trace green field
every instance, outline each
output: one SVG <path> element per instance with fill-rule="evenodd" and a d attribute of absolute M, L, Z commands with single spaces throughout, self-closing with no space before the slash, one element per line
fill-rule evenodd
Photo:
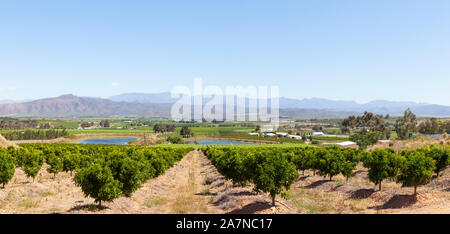
<path fill-rule="evenodd" d="M 166 133 L 160 135 L 161 140 L 169 136 L 178 135 L 183 126 L 188 126 L 194 134 L 194 138 L 216 138 L 234 140 L 239 140 L 270 143 L 297 144 L 303 144 L 303 141 L 299 140 L 279 137 L 267 138 L 256 136 L 249 136 L 247 133 L 254 132 L 257 126 L 266 123 L 250 122 L 232 122 L 210 123 L 198 123 L 194 122 L 186 123 L 175 122 L 167 119 L 151 119 L 129 118 L 47 118 L 32 119 L 38 121 L 39 125 L 49 123 L 53 129 L 66 129 L 70 135 L 104 135 L 106 136 L 116 134 L 133 134 L 140 135 L 146 133 L 155 133 L 153 127 L 156 123 L 175 125 L 175 131 Z M 339 142 L 349 140 L 345 137 L 313 137 L 313 140 L 323 142 Z M 294 129 L 286 129 L 282 127 L 279 131 L 283 132 L 294 131 L 293 134 L 306 134 L 312 131 L 311 126 Z M 109 120 L 110 124 L 110 128 L 101 128 L 98 123 L 103 120 Z M 79 129 L 80 123 L 84 122 L 93 123 L 92 128 Z M 324 132 L 334 132 L 338 133 L 338 129 L 330 124 L 329 127 L 324 128 Z M 17 131 L 18 129 L 13 130 L 0 130 L 0 132 Z"/>

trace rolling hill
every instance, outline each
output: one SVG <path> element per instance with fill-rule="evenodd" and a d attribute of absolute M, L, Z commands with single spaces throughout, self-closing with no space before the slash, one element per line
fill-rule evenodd
<path fill-rule="evenodd" d="M 126 102 L 115 102 L 107 99 L 83 97 L 78 97 L 70 94 L 52 98 L 41 99 L 29 102 L 8 104 L 0 105 L 0 116 L 19 116 L 42 117 L 61 117 L 106 116 L 134 116 L 157 117 L 167 117 L 170 112 L 170 105 L 165 104 L 143 103 L 132 105 Z"/>

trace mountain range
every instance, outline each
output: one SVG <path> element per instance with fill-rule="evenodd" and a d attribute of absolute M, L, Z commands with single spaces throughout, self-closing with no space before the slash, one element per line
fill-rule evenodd
<path fill-rule="evenodd" d="M 69 94 L 63 95 L 58 97 L 18 102 L 12 100 L 0 101 L 0 116 L 21 117 L 149 117 L 156 117 L 169 118 L 171 107 L 178 99 L 172 98 L 169 92 L 151 94 L 141 93 L 129 93 L 113 96 L 109 98 L 80 97 Z M 425 116 L 446 117 L 450 117 L 450 106 L 411 102 L 396 102 L 384 100 L 377 100 L 367 103 L 361 104 L 354 101 L 340 101 L 318 98 L 300 99 L 284 98 L 279 98 L 280 114 L 281 117 L 300 118 L 330 118 L 345 117 L 349 115 L 362 113 L 365 111 L 369 111 L 379 114 L 395 116 L 402 115 L 405 110 L 409 107 L 417 116 Z"/>
<path fill-rule="evenodd" d="M 397 116 L 402 115 L 405 110 L 409 108 L 415 113 L 420 116 L 450 117 L 450 106 L 438 105 L 434 104 L 411 102 L 403 102 L 383 100 L 375 100 L 367 103 L 361 104 L 354 101 L 339 101 L 320 98 L 297 99 L 281 97 L 279 100 L 279 107 L 283 110 L 290 109 L 291 111 L 296 110 L 296 114 L 302 114 L 297 110 L 311 110 L 327 112 L 333 116 L 341 116 L 350 113 L 362 113 L 365 111 L 370 111 L 379 114 L 387 114 Z M 177 99 L 171 98 L 169 91 L 157 94 L 135 93 L 126 93 L 110 97 L 109 99 L 115 101 L 150 103 L 173 103 L 177 101 Z"/>

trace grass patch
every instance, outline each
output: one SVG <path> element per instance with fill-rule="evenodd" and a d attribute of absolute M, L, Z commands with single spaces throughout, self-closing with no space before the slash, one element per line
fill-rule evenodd
<path fill-rule="evenodd" d="M 55 194 L 49 191 L 46 191 L 39 194 L 43 197 L 46 197 L 54 195 Z"/>
<path fill-rule="evenodd" d="M 304 212 L 303 211 L 303 210 L 307 210 L 310 214 L 316 213 L 316 208 L 312 205 L 303 204 L 303 203 L 293 197 L 291 193 L 287 192 L 283 193 L 280 196 L 286 200 L 291 200 L 296 206 L 298 210 L 297 212 L 300 213 Z M 305 193 L 303 192 L 302 192 L 300 193 Z"/>
<path fill-rule="evenodd" d="M 194 200 L 192 196 L 181 196 L 180 198 L 179 196 L 174 204 L 174 212 L 177 214 L 184 214 L 188 213 L 190 209 L 193 205 Z"/>
<path fill-rule="evenodd" d="M 164 198 L 152 198 L 154 199 L 149 199 L 149 200 L 145 202 L 145 206 L 149 208 L 153 208 L 152 207 L 165 204 L 168 201 Z"/>
<path fill-rule="evenodd" d="M 18 206 L 26 208 L 34 208 L 38 207 L 39 203 L 38 201 L 34 201 L 30 199 L 26 199 L 21 201 L 18 203 Z"/>

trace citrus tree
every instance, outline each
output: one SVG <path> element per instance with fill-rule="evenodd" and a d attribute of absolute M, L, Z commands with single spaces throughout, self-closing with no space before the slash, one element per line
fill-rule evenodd
<path fill-rule="evenodd" d="M 281 154 L 266 154 L 262 153 L 260 154 L 256 154 L 253 159 L 253 166 L 254 170 L 251 170 L 251 180 L 255 185 L 254 189 L 258 192 L 262 191 L 263 192 L 269 193 L 272 200 L 272 206 L 275 206 L 275 201 L 276 195 L 281 194 L 283 190 L 288 190 L 295 179 L 297 179 L 299 175 L 294 164 L 290 162 Z"/>
<path fill-rule="evenodd" d="M 414 195 L 418 194 L 417 193 L 417 186 L 425 184 L 429 182 L 432 176 L 433 172 L 435 168 L 435 164 L 432 158 L 426 156 L 424 152 L 419 150 L 408 150 L 402 152 L 402 153 L 406 160 L 400 169 L 400 173 L 397 178 L 397 182 L 401 182 L 403 187 L 414 187 Z"/>
<path fill-rule="evenodd" d="M 425 149 L 425 153 L 428 157 L 432 158 L 435 162 L 435 167 L 434 172 L 436 173 L 437 177 L 437 179 L 440 175 L 440 173 L 448 167 L 450 162 L 450 149 L 448 148 L 443 148 L 441 149 L 434 145 L 431 145 L 429 148 Z"/>
<path fill-rule="evenodd" d="M 61 171 L 63 170 L 63 160 L 54 154 L 52 153 L 50 154 L 47 155 L 46 163 L 50 166 L 47 168 L 47 172 L 52 173 L 56 178 L 56 174 Z"/>
<path fill-rule="evenodd" d="M 41 169 L 44 162 L 44 157 L 40 151 L 34 150 L 24 150 L 23 153 L 21 163 L 23 169 L 27 177 L 32 177 L 34 183 L 34 180 L 40 170 Z"/>
<path fill-rule="evenodd" d="M 113 152 L 108 158 L 106 164 L 111 170 L 114 179 L 120 182 L 120 187 L 123 194 L 130 197 L 132 193 L 138 189 L 143 182 L 145 182 L 146 177 L 145 173 L 148 166 L 148 162 L 144 160 L 134 160 L 130 157 L 123 153 Z"/>
<path fill-rule="evenodd" d="M 75 184 L 80 187 L 86 197 L 91 197 L 101 206 L 102 201 L 110 202 L 122 195 L 119 181 L 115 180 L 111 171 L 108 167 L 95 163 L 87 167 L 82 169 L 75 175 L 74 180 Z"/>
<path fill-rule="evenodd" d="M 359 152 L 355 149 L 342 149 L 343 160 L 341 163 L 341 174 L 346 178 L 347 182 L 352 175 L 353 175 L 353 171 L 355 170 L 358 163 L 359 163 L 360 157 L 360 152 Z"/>
<path fill-rule="evenodd" d="M 325 148 L 319 151 L 323 151 L 318 154 L 317 154 L 319 162 L 319 167 L 318 167 L 320 175 L 328 177 L 330 181 L 331 181 L 334 176 L 340 174 L 343 169 L 342 164 L 344 160 L 343 156 L 340 149 L 337 147 L 328 147 L 330 148 Z"/>
<path fill-rule="evenodd" d="M 75 154 L 76 153 L 71 153 L 64 156 L 63 156 L 62 160 L 63 164 L 63 169 L 61 169 L 65 172 L 70 172 L 70 175 L 72 175 L 73 171 L 75 171 L 80 163 L 81 156 L 79 153 Z"/>
<path fill-rule="evenodd" d="M 395 151 L 391 149 L 386 148 L 384 149 L 375 149 L 372 153 L 368 153 L 364 154 L 363 163 L 364 163 L 364 167 L 368 168 L 368 176 L 370 181 L 379 186 L 380 192 L 382 187 L 382 182 L 384 179 L 391 178 L 395 177 L 398 173 L 403 160 Z"/>
<path fill-rule="evenodd" d="M 0 150 L 0 184 L 1 182 L 3 189 L 7 183 L 13 178 L 15 171 L 15 162 L 13 157 L 9 155 L 7 151 L 3 150 Z"/>

